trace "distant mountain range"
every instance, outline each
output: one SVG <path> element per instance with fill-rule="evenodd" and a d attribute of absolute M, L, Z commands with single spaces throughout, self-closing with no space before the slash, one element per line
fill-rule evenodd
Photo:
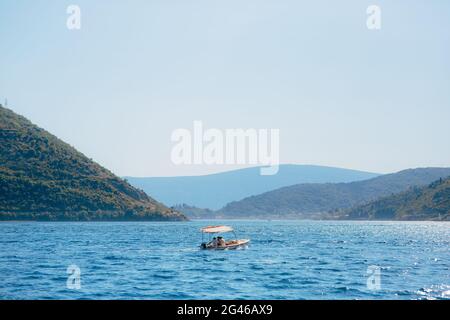
<path fill-rule="evenodd" d="M 246 197 L 273 190 L 278 188 L 301 183 L 328 183 L 347 182 L 363 180 L 375 177 L 380 174 L 355 170 L 313 165 L 281 165 L 276 175 L 261 176 L 259 167 L 249 168 L 202 176 L 156 177 L 139 178 L 135 177 L 125 177 L 128 182 L 150 194 L 166 204 L 174 206 L 186 203 L 193 207 L 218 209 L 230 202 L 242 199 Z"/>
<path fill-rule="evenodd" d="M 216 211 L 206 208 L 200 208 L 186 204 L 179 204 L 181 205 L 176 205 L 172 207 L 175 210 L 181 212 L 191 219 L 214 219 L 216 216 Z"/>
<path fill-rule="evenodd" d="M 397 173 L 384 175 L 367 180 L 348 183 L 300 184 L 282 188 L 246 198 L 242 200 L 229 203 L 223 208 L 215 212 L 215 217 L 238 218 L 248 217 L 261 218 L 267 217 L 280 218 L 298 217 L 309 218 L 320 217 L 324 214 L 331 215 L 336 212 L 372 201 L 382 197 L 405 191 L 410 187 L 426 185 L 436 180 L 450 176 L 450 168 L 420 168 L 401 171 Z M 352 212 L 347 215 L 352 216 Z"/>
<path fill-rule="evenodd" d="M 424 187 L 414 187 L 404 192 L 379 199 L 366 204 L 344 211 L 337 216 L 342 219 L 380 220 L 450 220 L 450 178 L 445 179 L 440 179 Z"/>
<path fill-rule="evenodd" d="M 186 220 L 184 215 L 169 208 L 151 198 L 142 191 L 137 189 L 86 157 L 75 149 L 44 130 L 36 126 L 26 119 L 5 108 L 0 105 L 0 220 Z"/>
<path fill-rule="evenodd" d="M 278 174 L 271 176 L 261 176 L 258 167 L 204 176 L 164 178 L 127 178 L 135 187 L 86 157 L 75 149 L 29 121 L 0 105 L 0 220 L 84 221 L 89 220 L 104 221 L 109 220 L 187 220 L 185 214 L 194 218 L 254 218 L 265 219 L 280 218 L 422 220 L 450 220 L 450 168 L 426 168 L 410 169 L 387 175 L 338 168 L 308 165 L 281 165 Z M 174 207 L 169 208 L 152 198 L 136 187 L 142 188 L 150 194 Z"/>

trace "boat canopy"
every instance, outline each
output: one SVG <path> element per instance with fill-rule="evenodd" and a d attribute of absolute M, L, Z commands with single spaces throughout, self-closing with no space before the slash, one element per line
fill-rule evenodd
<path fill-rule="evenodd" d="M 204 233 L 221 233 L 234 231 L 232 230 L 234 229 L 228 226 L 208 226 L 203 228 L 200 230 Z"/>

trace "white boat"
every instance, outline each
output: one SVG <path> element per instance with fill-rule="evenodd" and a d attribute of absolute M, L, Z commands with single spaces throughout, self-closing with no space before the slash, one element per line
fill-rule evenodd
<path fill-rule="evenodd" d="M 248 239 L 237 239 L 236 235 L 232 227 L 226 226 L 208 226 L 200 229 L 202 233 L 202 243 L 200 246 L 201 249 L 218 250 L 238 249 L 239 248 L 245 247 L 249 244 L 250 240 Z M 234 236 L 234 240 L 224 240 L 221 236 L 211 239 L 212 235 L 224 233 L 228 233 L 229 232 L 233 232 Z M 209 234 L 209 241 L 207 242 L 204 241 L 204 234 Z"/>

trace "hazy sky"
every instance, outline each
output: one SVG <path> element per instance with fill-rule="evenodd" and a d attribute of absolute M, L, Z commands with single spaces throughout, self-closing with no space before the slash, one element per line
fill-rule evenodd
<path fill-rule="evenodd" d="M 33 1 L 1 0 L 0 5 L 0 99 L 8 98 L 9 107 L 51 132 L 119 175 L 154 176 L 198 174 L 226 170 L 231 168 L 204 165 L 176 166 L 171 163 L 171 132 L 178 128 L 192 128 L 194 120 L 201 120 L 206 128 L 280 128 L 280 162 L 337 166 L 379 172 L 391 172 L 410 167 L 429 166 L 450 166 L 450 0 L 345 1 L 251 0 L 78 1 Z M 366 28 L 366 8 L 372 4 L 380 5 L 382 12 L 382 26 L 378 32 Z M 81 30 L 71 31 L 66 28 L 66 7 L 76 3 L 81 9 Z"/>

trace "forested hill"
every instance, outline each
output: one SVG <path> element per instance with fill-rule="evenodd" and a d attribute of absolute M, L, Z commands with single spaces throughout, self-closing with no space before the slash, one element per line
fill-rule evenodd
<path fill-rule="evenodd" d="M 282 188 L 255 196 L 249 197 L 240 201 L 232 202 L 219 211 L 218 216 L 230 218 L 254 217 L 259 218 L 269 217 L 282 218 L 307 216 L 314 217 L 324 213 L 328 214 L 356 206 L 387 196 L 404 191 L 413 186 L 424 186 L 436 180 L 450 176 L 450 168 L 418 168 L 405 170 L 396 173 L 384 175 L 367 180 L 348 183 L 304 184 L 300 184 Z"/>
<path fill-rule="evenodd" d="M 450 220 L 450 178 L 445 179 L 440 179 L 424 187 L 416 187 L 412 188 L 407 191 L 380 199 L 358 207 L 345 211 L 341 218 L 343 219 L 384 220 Z"/>
<path fill-rule="evenodd" d="M 0 105 L 0 220 L 186 220 L 184 215 L 157 202 L 142 191 L 137 189 L 99 165 L 53 135 L 33 124 L 25 118 Z"/>

